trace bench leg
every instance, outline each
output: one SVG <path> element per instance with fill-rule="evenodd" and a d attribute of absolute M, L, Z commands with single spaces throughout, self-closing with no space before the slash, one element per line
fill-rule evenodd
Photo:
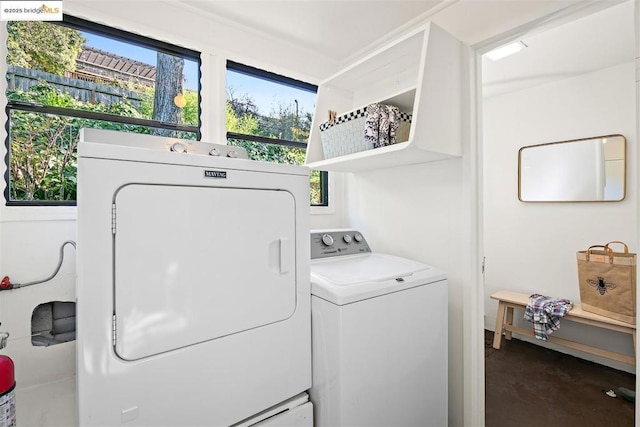
<path fill-rule="evenodd" d="M 506 324 L 511 326 L 513 324 L 514 308 L 512 307 L 507 307 L 506 312 Z M 512 332 L 510 331 L 505 331 L 504 334 L 506 340 L 511 340 L 512 336 Z"/>
<path fill-rule="evenodd" d="M 496 322 L 495 330 L 494 334 L 493 347 L 495 349 L 499 349 L 501 345 L 501 341 L 503 330 L 504 324 L 504 320 L 506 304 L 500 300 L 498 307 Z"/>

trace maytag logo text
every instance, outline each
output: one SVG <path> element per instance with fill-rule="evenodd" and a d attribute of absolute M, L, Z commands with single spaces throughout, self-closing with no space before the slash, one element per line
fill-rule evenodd
<path fill-rule="evenodd" d="M 227 172 L 225 171 L 211 170 L 204 170 L 204 177 L 207 178 L 211 178 L 226 179 L 227 177 Z"/>

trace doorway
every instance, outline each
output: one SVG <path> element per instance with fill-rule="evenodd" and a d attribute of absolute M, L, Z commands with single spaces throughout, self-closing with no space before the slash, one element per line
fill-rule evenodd
<path fill-rule="evenodd" d="M 483 217 L 482 236 L 485 261 L 484 286 L 485 329 L 494 330 L 497 303 L 489 298 L 491 294 L 500 290 L 542 294 L 579 301 L 575 253 L 591 245 L 612 240 L 624 240 L 634 252 L 638 250 L 637 142 L 635 64 L 634 1 L 593 5 L 598 10 L 581 8 L 571 15 L 554 17 L 506 36 L 490 48 L 515 43 L 518 52 L 498 60 L 482 57 L 482 121 Z M 521 147 L 610 134 L 623 134 L 627 140 L 627 196 L 621 202 L 560 203 L 528 203 L 518 200 L 518 152 Z M 585 339 L 590 345 L 605 347 L 633 355 L 633 344 L 624 336 L 562 321 L 557 336 Z M 626 372 L 635 372 L 635 366 L 621 364 L 602 358 L 592 357 L 596 363 Z M 545 344 L 548 348 L 585 358 L 584 354 Z M 530 324 L 518 319 L 519 326 L 530 329 Z M 515 337 L 527 341 L 526 337 Z"/>

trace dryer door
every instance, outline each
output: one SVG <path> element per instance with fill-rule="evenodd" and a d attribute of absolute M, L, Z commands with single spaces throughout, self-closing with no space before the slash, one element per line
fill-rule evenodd
<path fill-rule="evenodd" d="M 295 199 L 287 191 L 137 184 L 130 184 L 121 188 L 115 195 L 114 246 L 114 272 L 115 352 L 124 360 L 135 360 L 282 321 L 292 315 L 296 308 L 295 255 Z"/>

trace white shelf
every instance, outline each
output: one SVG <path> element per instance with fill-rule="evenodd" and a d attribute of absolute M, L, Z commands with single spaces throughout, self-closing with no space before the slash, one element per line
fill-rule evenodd
<path fill-rule="evenodd" d="M 310 136 L 306 162 L 312 169 L 343 171 L 359 171 L 441 160 L 461 156 L 461 69 L 462 43 L 431 22 L 426 25 L 381 48 L 320 83 L 315 113 Z M 413 118 L 408 141 L 393 145 L 328 159 L 324 158 L 319 127 L 328 117 L 328 110 L 337 111 L 339 115 L 363 107 L 374 102 L 396 105 L 404 112 L 412 114 Z"/>
<path fill-rule="evenodd" d="M 346 172 L 355 172 L 387 168 L 397 166 L 423 163 L 436 161 L 456 157 L 458 155 L 452 155 L 431 151 L 416 149 L 408 141 L 401 143 L 359 152 L 336 158 L 321 160 L 307 164 L 313 169 Z"/>

